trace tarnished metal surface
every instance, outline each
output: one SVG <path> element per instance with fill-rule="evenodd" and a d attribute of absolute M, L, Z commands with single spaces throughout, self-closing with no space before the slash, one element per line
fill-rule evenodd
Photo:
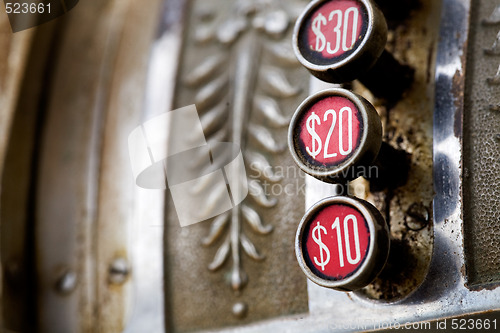
<path fill-rule="evenodd" d="M 291 50 L 291 35 L 294 21 L 307 1 L 192 1 L 186 20 L 186 30 L 176 93 L 176 107 L 196 103 L 208 142 L 230 141 L 240 145 L 244 154 L 250 194 L 243 204 L 213 220 L 180 229 L 173 206 L 169 211 L 166 236 L 167 262 L 167 312 L 169 327 L 175 331 L 222 327 L 288 314 L 308 311 L 305 278 L 297 266 L 294 253 L 293 240 L 297 224 L 304 211 L 303 180 L 286 149 L 287 124 L 294 110 L 307 94 L 308 74 L 299 64 Z M 217 200 L 214 192 L 206 201 Z"/>
<path fill-rule="evenodd" d="M 0 108 L 0 174 L 4 160 L 4 156 L 8 140 L 14 111 L 25 67 L 25 61 L 29 53 L 31 39 L 33 34 L 30 31 L 23 34 L 12 35 L 7 15 L 3 10 L 0 14 Z"/>
<path fill-rule="evenodd" d="M 101 141 L 101 129 L 107 93 L 108 73 L 105 69 L 110 68 L 116 49 L 117 36 L 112 33 L 113 29 L 120 27 L 123 16 L 120 6 L 115 7 L 112 1 L 104 2 L 84 2 L 68 14 L 68 20 L 64 26 L 60 44 L 59 60 L 53 71 L 41 144 L 39 167 L 37 171 L 35 251 L 37 281 L 38 327 L 42 330 L 57 332 L 89 330 L 98 323 L 94 320 L 96 301 L 96 270 L 94 258 L 97 244 L 95 236 L 98 188 L 99 148 Z M 114 320 L 122 321 L 123 314 L 116 313 Z M 93 29 L 81 30 L 81 25 L 88 25 Z"/>
<path fill-rule="evenodd" d="M 133 229 L 133 241 L 131 245 L 133 252 L 134 305 L 130 320 L 126 327 L 125 332 L 162 332 L 166 330 L 165 314 L 169 309 L 166 287 L 169 283 L 165 279 L 168 260 L 165 256 L 165 238 L 164 229 L 165 215 L 167 210 L 166 203 L 167 191 L 144 189 L 136 186 L 134 198 Z M 172 110 L 177 70 L 183 30 L 182 25 L 186 3 L 182 0 L 162 1 L 159 9 L 159 22 L 154 40 L 150 50 L 145 88 L 144 102 L 140 119 L 136 126 L 160 114 Z"/>
<path fill-rule="evenodd" d="M 48 79 L 41 111 L 45 112 L 36 174 L 35 215 L 35 258 L 37 317 L 39 331 L 62 332 L 100 331 L 123 332 L 133 307 L 132 281 L 134 276 L 132 236 L 134 184 L 129 165 L 127 138 L 129 133 L 140 121 L 149 51 L 156 24 L 158 1 L 145 6 L 133 1 L 88 1 L 82 3 L 69 13 L 58 31 L 57 46 L 52 57 L 54 67 L 47 73 Z M 157 311 L 157 316 L 162 323 L 162 311 Z M 142 22 L 137 27 L 129 22 Z"/>
<path fill-rule="evenodd" d="M 95 258 L 97 275 L 96 306 L 97 319 L 93 324 L 95 330 L 102 332 L 122 332 L 129 326 L 136 331 L 161 331 L 164 324 L 161 291 L 162 285 L 149 283 L 151 287 L 156 288 L 153 292 L 142 289 L 138 279 L 148 278 L 161 280 L 162 266 L 161 255 L 157 255 L 161 251 L 162 229 L 149 227 L 153 221 L 143 217 L 138 220 L 143 202 L 138 199 L 140 192 L 135 184 L 129 162 L 128 135 L 143 120 L 143 110 L 147 78 L 147 67 L 152 43 L 160 18 L 159 11 L 163 2 L 156 0 L 149 1 L 146 7 L 143 2 L 131 1 L 117 1 L 114 5 L 113 14 L 118 16 L 113 24 L 119 31 L 113 38 L 117 38 L 115 45 L 111 44 L 110 52 L 116 52 L 115 58 L 109 58 L 113 65 L 107 63 L 110 71 L 108 85 L 101 88 L 106 94 L 104 108 L 106 114 L 103 120 L 103 133 L 100 149 L 100 160 L 98 196 L 96 220 L 96 228 L 93 235 L 96 246 Z M 149 303 L 156 301 L 160 306 L 149 310 L 149 316 L 140 311 L 144 297 L 149 297 Z M 144 238 L 152 235 L 157 242 L 150 241 L 148 251 L 144 251 Z M 149 251 L 156 255 L 154 263 L 150 263 Z M 164 205 L 158 205 L 156 210 L 163 213 Z M 138 315 L 142 315 L 142 322 L 133 321 Z"/>
<path fill-rule="evenodd" d="M 31 73 L 34 77 L 39 78 L 39 67 L 35 66 L 29 67 L 30 59 L 29 53 L 32 49 L 33 32 L 15 35 L 12 34 L 7 15 L 2 11 L 0 15 L 0 189 L 0 248 L 1 266 L 0 279 L 1 283 L 0 296 L 0 330 L 6 327 L 19 330 L 28 327 L 26 320 L 28 316 L 29 282 L 29 248 L 30 240 L 28 236 L 30 229 L 27 222 L 29 213 L 26 209 L 28 200 L 27 194 L 30 186 L 29 168 L 33 142 L 29 130 L 22 138 L 19 131 L 24 125 L 27 130 L 33 122 L 33 114 L 29 108 L 29 102 L 24 104 L 26 112 L 21 115 L 18 102 L 21 95 L 22 101 L 27 97 L 21 93 L 26 73 Z M 6 164 L 7 159 L 12 162 Z"/>
<path fill-rule="evenodd" d="M 358 84 L 353 85 L 354 90 L 361 93 L 374 104 L 382 118 L 384 130 L 384 141 L 396 148 L 404 151 L 409 155 L 410 167 L 408 178 L 402 186 L 391 188 L 382 183 L 382 191 L 370 192 L 370 184 L 361 178 L 351 184 L 351 193 L 374 203 L 382 213 L 390 227 L 391 237 L 391 250 L 389 260 L 384 269 L 371 285 L 354 293 L 354 297 L 359 297 L 359 302 L 366 298 L 386 302 L 394 302 L 399 301 L 415 291 L 425 278 L 430 263 L 433 247 L 432 219 L 431 219 L 433 190 L 432 183 L 432 141 L 433 83 L 432 79 L 434 54 L 429 54 L 429 50 L 434 50 L 437 40 L 437 31 L 430 32 L 439 18 L 439 3 L 426 1 L 410 18 L 391 31 L 388 48 L 401 60 L 410 64 L 416 71 L 414 83 L 400 101 L 395 106 L 382 100 L 374 99 L 370 92 Z M 309 282 L 310 309 L 322 310 L 339 302 L 339 296 L 332 298 Z M 408 212 L 418 206 L 426 216 L 419 227 L 410 227 L 412 222 Z M 325 186 L 319 182 L 307 189 L 314 201 L 322 198 L 316 194 L 318 187 Z M 321 89 L 323 85 L 314 80 L 313 90 Z M 384 157 L 381 162 L 388 164 L 398 161 Z"/>
<path fill-rule="evenodd" d="M 21 83 L 31 33 L 0 35 L 0 59 L 6 59 L 0 66 L 0 160 L 8 163 L 1 173 L 2 187 L 0 202 L 3 325 L 8 329 L 33 331 L 34 317 L 41 332 L 120 332 L 211 330 L 234 332 L 318 332 L 371 330 L 379 324 L 412 322 L 500 309 L 498 279 L 496 186 L 498 129 L 498 40 L 499 2 L 482 0 L 426 0 L 404 21 L 397 23 L 397 14 L 391 21 L 388 49 L 416 68 L 416 82 L 398 104 L 387 105 L 355 82 L 353 88 L 374 103 L 384 121 L 385 141 L 409 154 L 411 175 L 403 186 L 370 193 L 368 181 L 360 179 L 350 185 L 354 194 L 375 203 L 391 224 L 393 263 L 372 286 L 361 292 L 348 293 L 326 290 L 306 281 L 297 264 L 293 248 L 294 233 L 306 207 L 329 195 L 337 194 L 337 187 L 304 177 L 285 150 L 286 126 L 290 116 L 307 94 L 326 87 L 315 79 L 308 88 L 310 76 L 298 64 L 290 49 L 291 25 L 308 1 L 191 1 L 173 0 L 148 2 L 94 0 L 81 3 L 61 21 L 48 70 L 42 74 L 44 60 L 28 61 L 32 82 Z M 132 181 L 126 138 L 134 127 L 160 113 L 196 102 L 209 141 L 234 141 L 243 147 L 252 194 L 245 203 L 218 219 L 180 228 L 168 192 L 137 188 Z M 45 115 L 39 140 L 40 150 L 34 154 L 39 106 Z M 37 296 L 31 299 L 27 277 L 29 272 L 37 283 Z M 32 50 L 50 44 L 49 31 Z M 161 20 L 159 34 L 153 43 L 156 20 Z M 439 44 L 436 28 L 442 3 Z M 468 66 L 465 58 L 470 27 Z M 35 243 L 28 244 L 31 226 Z M 29 250 L 36 261 L 29 262 Z M 3 28 L 6 15 L 0 19 Z"/>
<path fill-rule="evenodd" d="M 343 331 L 355 331 L 375 328 L 374 323 L 411 322 L 440 318 L 469 313 L 500 309 L 500 295 L 498 289 L 490 290 L 472 291 L 467 288 L 463 268 L 465 264 L 462 231 L 462 200 L 461 183 L 462 131 L 463 91 L 465 76 L 465 59 L 469 21 L 470 0 L 443 0 L 441 19 L 440 38 L 437 51 L 436 72 L 433 143 L 434 163 L 433 169 L 435 197 L 433 203 L 434 229 L 434 248 L 428 274 L 420 287 L 410 296 L 389 306 L 340 293 L 323 289 L 313 289 L 309 284 L 310 315 L 306 317 L 294 317 L 281 321 L 269 321 L 238 330 L 240 332 L 257 332 L 278 330 L 282 327 L 303 332 L 321 332 L 334 331 L 335 327 Z M 412 211 L 411 215 L 420 216 Z M 432 69 L 429 77 L 432 81 Z"/>
<path fill-rule="evenodd" d="M 490 288 L 500 283 L 500 256 L 498 252 L 500 241 L 500 157 L 500 116 L 499 112 L 500 98 L 500 76 L 498 70 L 500 63 L 499 39 L 500 23 L 498 16 L 500 1 L 478 1 L 473 1 L 468 49 L 465 88 L 465 104 L 463 121 L 464 133 L 463 141 L 464 151 L 463 163 L 464 167 L 463 189 L 464 199 L 464 237 L 468 285 L 472 288 Z M 457 130 L 461 125 L 461 119 L 455 115 Z"/>
<path fill-rule="evenodd" d="M 55 25 L 49 24 L 37 31 L 34 35 L 33 42 L 30 46 L 30 54 L 26 61 L 26 71 L 20 91 L 19 98 L 15 107 L 16 112 L 13 118 L 1 181 L 1 189 L 2 195 L 0 199 L 1 248 L 2 263 L 4 270 L 2 301 L 4 319 L 2 323 L 2 327 L 22 331 L 33 330 L 35 316 L 33 294 L 35 279 L 33 272 L 33 216 L 32 212 L 33 198 L 31 194 L 34 173 L 32 169 L 36 156 L 38 128 L 37 124 L 40 119 L 39 108 L 39 99 L 43 92 L 43 79 L 48 58 Z"/>
<path fill-rule="evenodd" d="M 404 159 L 408 159 L 410 164 L 407 177 L 394 186 L 387 180 L 378 180 L 376 175 L 372 176 L 375 184 L 359 179 L 351 183 L 351 194 L 373 202 L 382 213 L 391 228 L 391 251 L 387 265 L 371 285 L 354 293 L 360 297 L 389 302 L 394 302 L 406 297 L 420 285 L 426 276 L 432 253 L 433 236 L 432 225 L 432 200 L 433 196 L 432 177 L 432 121 L 434 85 L 432 79 L 435 46 L 437 41 L 437 30 L 433 30 L 439 17 L 440 3 L 425 1 L 418 10 L 413 13 L 408 20 L 401 22 L 391 32 L 387 48 L 391 51 L 402 61 L 411 65 L 415 70 L 415 80 L 401 100 L 396 104 L 375 98 L 368 90 L 355 82 L 353 89 L 374 103 L 382 119 L 384 130 L 384 141 L 401 152 L 399 159 L 394 157 L 381 155 L 380 162 L 397 171 L 405 169 Z M 321 200 L 321 195 L 314 195 L 322 185 L 319 183 L 307 189 L 315 200 Z M 321 304 L 325 300 L 317 300 L 311 296 L 311 306 L 322 308 Z M 325 85 L 313 80 L 313 91 L 320 89 Z M 316 294 L 321 294 L 311 283 L 308 288 Z M 390 178 L 395 178 L 398 174 L 392 174 Z M 401 164 L 394 167 L 394 163 Z"/>
<path fill-rule="evenodd" d="M 426 276 L 433 249 L 432 201 L 434 196 L 432 173 L 432 120 L 434 101 L 434 86 L 433 77 L 435 62 L 435 52 L 438 36 L 438 25 L 441 1 L 421 1 L 419 7 L 413 11 L 407 20 L 401 22 L 390 33 L 387 47 L 399 60 L 415 69 L 414 82 L 395 106 L 381 101 L 374 102 L 383 120 L 384 140 L 400 152 L 399 158 L 388 156 L 381 156 L 382 162 L 390 165 L 397 164 L 392 178 L 398 177 L 397 171 L 408 172 L 408 177 L 401 185 L 368 194 L 368 199 L 374 201 L 390 225 L 391 237 L 391 253 L 385 269 L 370 287 L 362 291 L 367 297 L 392 302 L 404 298 L 416 290 Z M 371 189 L 381 188 L 381 184 L 371 184 Z M 405 155 L 409 162 L 409 169 L 405 170 Z"/>

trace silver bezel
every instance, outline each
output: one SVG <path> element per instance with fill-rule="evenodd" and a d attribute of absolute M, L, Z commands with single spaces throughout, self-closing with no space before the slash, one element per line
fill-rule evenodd
<path fill-rule="evenodd" d="M 323 199 L 311 207 L 306 213 L 300 222 L 297 231 L 295 239 L 295 246 L 296 256 L 300 267 L 304 273 L 310 280 L 319 285 L 324 287 L 349 291 L 352 290 L 350 286 L 359 284 L 359 279 L 365 279 L 372 274 L 366 271 L 366 267 L 374 267 L 377 260 L 375 257 L 377 233 L 377 229 L 375 226 L 375 217 L 365 206 L 368 202 L 363 202 L 356 198 L 341 196 L 336 196 Z M 332 204 L 343 204 L 351 206 L 358 210 L 364 217 L 368 225 L 370 234 L 370 239 L 368 252 L 365 259 L 360 267 L 350 276 L 344 279 L 335 281 L 322 278 L 313 273 L 306 263 L 303 254 L 302 240 L 305 227 L 310 220 L 323 208 Z M 366 281 L 367 284 L 372 281 Z"/>
<path fill-rule="evenodd" d="M 295 24 L 293 34 L 293 49 L 297 58 L 301 64 L 310 70 L 318 72 L 325 72 L 328 70 L 334 70 L 340 68 L 359 56 L 359 54 L 371 38 L 374 28 L 374 9 L 369 0 L 355 0 L 362 3 L 366 10 L 368 17 L 368 23 L 365 35 L 361 43 L 353 53 L 340 61 L 333 64 L 323 65 L 317 65 L 304 58 L 300 49 L 298 41 L 299 32 L 304 21 L 315 10 L 325 2 L 333 0 L 317 0 L 310 3 L 298 18 Z"/>
<path fill-rule="evenodd" d="M 306 98 L 299 106 L 293 115 L 290 124 L 288 134 L 288 143 L 290 152 L 295 163 L 306 173 L 314 177 L 322 179 L 330 177 L 335 178 L 345 170 L 352 166 L 357 164 L 362 158 L 364 151 L 363 147 L 365 146 L 369 131 L 369 121 L 366 108 L 359 96 L 347 90 L 339 88 L 331 88 L 319 92 Z M 299 155 L 295 148 L 296 147 L 295 142 L 296 135 L 294 130 L 303 114 L 307 109 L 319 99 L 325 97 L 330 97 L 332 96 L 339 96 L 347 98 L 356 105 L 362 118 L 363 124 L 363 130 L 358 149 L 347 159 L 333 169 L 325 170 L 320 170 L 320 167 L 313 167 L 306 164 Z"/>

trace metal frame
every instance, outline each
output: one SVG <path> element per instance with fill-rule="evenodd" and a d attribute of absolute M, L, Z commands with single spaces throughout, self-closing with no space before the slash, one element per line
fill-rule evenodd
<path fill-rule="evenodd" d="M 462 117 L 463 111 L 462 94 L 456 92 L 465 79 L 465 56 L 469 26 L 470 0 L 443 0 L 439 47 L 437 53 L 434 122 L 434 185 L 436 193 L 434 201 L 434 250 L 428 274 L 422 285 L 412 295 L 389 306 L 377 301 L 372 301 L 352 293 L 343 293 L 322 288 L 308 281 L 309 303 L 310 313 L 306 316 L 296 316 L 285 319 L 269 321 L 239 328 L 237 332 L 281 331 L 285 326 L 288 331 L 314 332 L 353 331 L 388 328 L 390 324 L 400 324 L 431 320 L 500 309 L 500 289 L 474 291 L 467 288 L 464 274 L 465 260 L 463 247 L 462 192 L 460 185 L 462 181 L 462 128 L 455 127 L 455 117 Z M 307 197 L 307 206 L 320 199 L 331 186 L 308 178 Z"/>

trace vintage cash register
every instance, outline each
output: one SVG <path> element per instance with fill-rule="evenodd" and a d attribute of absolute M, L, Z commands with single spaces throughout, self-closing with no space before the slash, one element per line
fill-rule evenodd
<path fill-rule="evenodd" d="M 499 331 L 500 319 L 500 0 L 203 0 L 88 0 L 64 1 L 57 19 L 34 23 L 15 20 L 13 3 L 0 14 L 0 325 L 3 332 L 356 332 L 388 329 Z"/>

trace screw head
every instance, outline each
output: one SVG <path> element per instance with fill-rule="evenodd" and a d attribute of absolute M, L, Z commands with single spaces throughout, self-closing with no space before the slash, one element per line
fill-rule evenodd
<path fill-rule="evenodd" d="M 129 265 L 126 259 L 122 258 L 118 258 L 114 260 L 113 261 L 109 267 L 109 282 L 116 285 L 121 284 L 125 282 L 129 274 L 130 270 Z"/>
<path fill-rule="evenodd" d="M 293 41 L 294 52 L 299 61 L 314 75 L 322 80 L 333 83 L 342 83 L 354 80 L 373 66 L 384 50 L 387 39 L 387 26 L 384 16 L 376 6 L 369 0 L 318 0 L 309 4 L 297 20 L 294 28 Z"/>
<path fill-rule="evenodd" d="M 69 269 L 64 272 L 56 282 L 56 286 L 55 286 L 57 291 L 62 294 L 69 294 L 76 288 L 77 282 L 77 274 L 72 270 Z"/>
<path fill-rule="evenodd" d="M 295 242 L 296 257 L 302 270 L 310 280 L 321 286 L 343 291 L 352 291 L 366 286 L 380 273 L 388 258 L 390 244 L 388 227 L 384 219 L 376 208 L 366 201 L 351 197 L 337 196 L 324 199 L 315 204 L 304 216 L 300 222 L 296 235 Z"/>
<path fill-rule="evenodd" d="M 243 319 L 247 314 L 248 310 L 248 306 L 246 303 L 242 302 L 238 302 L 234 304 L 233 303 L 232 311 L 233 315 L 238 318 L 241 319 Z"/>

